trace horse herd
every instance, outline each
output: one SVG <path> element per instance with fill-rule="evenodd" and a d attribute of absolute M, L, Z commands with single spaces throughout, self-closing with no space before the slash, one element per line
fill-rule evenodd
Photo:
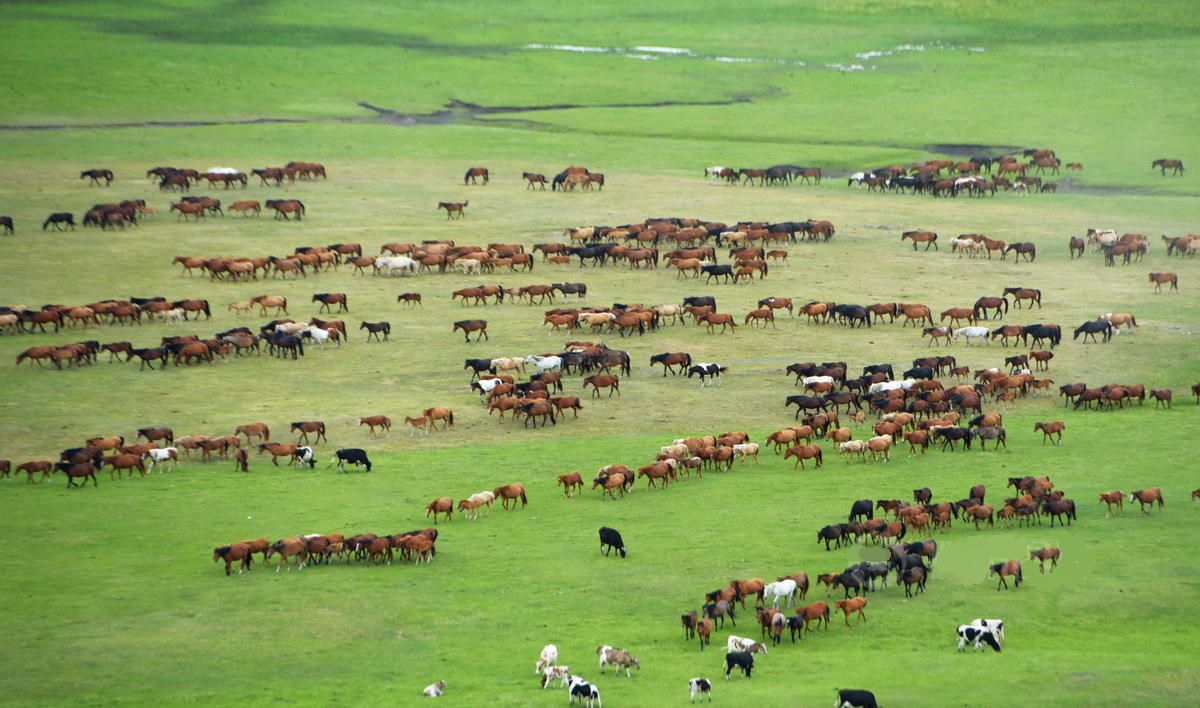
<path fill-rule="evenodd" d="M 907 165 L 895 164 L 854 173 L 849 176 L 846 186 L 867 187 L 868 192 L 893 192 L 903 194 L 907 190 L 913 194 L 929 194 L 934 197 L 956 197 L 962 194 L 978 197 L 986 195 L 994 197 L 997 191 L 1011 191 L 1020 197 L 1031 192 L 1044 193 L 1055 193 L 1058 186 L 1055 182 L 1043 182 L 1041 175 L 1048 171 L 1053 175 L 1059 174 L 1062 163 L 1052 149 L 1027 149 L 1019 153 L 1000 156 L 975 156 L 963 161 L 947 159 L 933 159 Z M 1068 171 L 1082 171 L 1083 167 L 1081 163 L 1069 163 L 1065 166 Z"/>
<path fill-rule="evenodd" d="M 712 166 L 705 169 L 704 176 L 710 179 L 722 180 L 731 185 L 740 184 L 754 184 L 754 180 L 758 179 L 758 186 L 776 185 L 785 186 L 794 183 L 820 185 L 822 177 L 821 167 L 806 167 L 788 164 L 780 164 L 764 168 L 732 168 L 720 166 Z"/>
<path fill-rule="evenodd" d="M 436 553 L 436 543 L 439 533 L 435 527 L 385 535 L 367 533 L 348 536 L 343 534 L 309 534 L 284 538 L 273 543 L 264 538 L 243 541 L 215 547 L 212 554 L 213 562 L 224 561 L 226 575 L 231 576 L 234 564 L 238 564 L 237 575 L 241 575 L 252 568 L 254 554 L 261 554 L 264 566 L 272 557 L 276 557 L 276 573 L 286 566 L 289 572 L 294 564 L 300 571 L 309 566 L 331 565 L 335 561 L 390 565 L 398 554 L 401 563 L 407 560 L 415 564 L 431 562 Z"/>

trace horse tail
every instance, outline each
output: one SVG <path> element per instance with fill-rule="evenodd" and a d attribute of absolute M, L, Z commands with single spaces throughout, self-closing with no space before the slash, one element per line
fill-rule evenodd
<path fill-rule="evenodd" d="M 464 177 L 464 185 L 466 185 L 471 175 L 471 169 L 469 169 L 465 172 Z"/>
<path fill-rule="evenodd" d="M 905 524 L 901 521 L 901 529 L 899 535 L 897 536 L 897 540 L 903 539 L 907 532 L 907 528 Z"/>
<path fill-rule="evenodd" d="M 692 358 L 690 354 L 691 353 L 685 353 L 685 357 L 686 365 L 690 368 L 692 365 Z"/>
<path fill-rule="evenodd" d="M 208 300 L 203 300 L 203 310 L 207 317 L 211 317 L 210 304 Z"/>
<path fill-rule="evenodd" d="M 522 502 L 522 506 L 528 505 L 527 504 L 527 499 L 526 494 L 524 490 L 522 490 L 520 496 Z"/>
<path fill-rule="evenodd" d="M 452 411 L 450 411 L 448 415 L 448 423 L 452 425 L 454 424 L 454 416 Z"/>
<path fill-rule="evenodd" d="M 1007 298 L 1005 298 L 1001 297 L 1005 314 L 1009 313 L 1008 312 L 1009 304 Z"/>
<path fill-rule="evenodd" d="M 1132 325 L 1136 327 L 1139 326 L 1136 322 L 1136 319 L 1132 314 L 1130 320 Z"/>

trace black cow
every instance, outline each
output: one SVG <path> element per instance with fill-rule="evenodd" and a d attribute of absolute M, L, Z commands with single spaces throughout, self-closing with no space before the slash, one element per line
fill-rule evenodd
<path fill-rule="evenodd" d="M 617 530 L 607 527 L 601 527 L 599 531 L 600 545 L 600 549 L 607 558 L 609 551 L 615 548 L 618 552 L 621 558 L 626 558 L 626 547 L 620 534 Z"/>
<path fill-rule="evenodd" d="M 339 469 L 345 470 L 344 465 L 348 463 L 357 466 L 361 464 L 365 466 L 367 472 L 371 472 L 372 464 L 364 450 L 357 448 L 346 448 L 337 450 L 335 454 L 335 460 Z"/>
<path fill-rule="evenodd" d="M 728 682 L 732 669 L 735 667 L 739 668 L 747 679 L 751 677 L 754 662 L 753 655 L 748 652 L 742 651 L 727 653 L 725 659 L 726 665 L 725 675 Z"/>
<path fill-rule="evenodd" d="M 838 708 L 878 708 L 874 694 L 871 691 L 850 689 L 838 690 Z"/>
<path fill-rule="evenodd" d="M 717 305 L 715 298 L 711 296 L 691 296 L 683 298 L 682 305 L 683 307 L 691 306 L 699 307 L 708 306 L 712 307 L 713 312 L 718 312 Z"/>
<path fill-rule="evenodd" d="M 849 515 L 849 521 L 854 521 L 858 518 L 865 516 L 866 519 L 873 519 L 873 510 L 874 502 L 870 499 L 862 499 L 854 502 Z"/>

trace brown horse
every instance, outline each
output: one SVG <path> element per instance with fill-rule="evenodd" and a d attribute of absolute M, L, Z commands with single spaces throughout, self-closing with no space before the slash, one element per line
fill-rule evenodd
<path fill-rule="evenodd" d="M 949 318 L 951 327 L 958 327 L 958 322 L 964 320 L 971 325 L 975 324 L 976 318 L 976 311 L 970 308 L 950 308 L 940 313 L 940 321 L 944 322 Z"/>
<path fill-rule="evenodd" d="M 1123 511 L 1124 494 L 1119 490 L 1113 490 L 1115 491 L 1099 494 L 1099 501 L 1106 504 L 1106 516 L 1111 515 L 1114 504 L 1119 511 Z"/>
<path fill-rule="evenodd" d="M 1045 547 L 1030 552 L 1030 559 L 1039 561 L 1040 572 L 1045 574 L 1045 569 L 1044 565 L 1046 561 L 1051 561 L 1051 573 L 1057 566 L 1058 561 L 1061 557 L 1061 553 L 1060 549 L 1052 547 Z"/>
<path fill-rule="evenodd" d="M 847 599 L 835 601 L 835 607 L 843 611 L 844 615 L 845 626 L 850 628 L 849 617 L 856 612 L 861 620 L 865 622 L 867 619 L 863 609 L 867 604 L 867 598 L 863 597 L 856 597 Z"/>
<path fill-rule="evenodd" d="M 517 500 L 520 500 L 522 508 L 527 505 L 527 499 L 525 490 L 522 484 L 518 483 L 511 483 L 495 488 L 493 491 L 494 496 L 502 500 L 503 508 L 508 509 L 509 501 L 513 502 L 513 509 L 515 509 Z"/>
<path fill-rule="evenodd" d="M 349 311 L 348 304 L 348 296 L 344 293 L 319 293 L 312 296 L 312 302 L 320 302 L 321 306 L 318 311 L 319 313 L 323 311 L 332 312 L 331 305 L 339 305 L 339 312 Z"/>
<path fill-rule="evenodd" d="M 437 209 L 444 209 L 447 213 L 447 219 L 465 218 L 465 209 L 469 204 L 468 200 L 461 203 L 451 202 L 438 202 Z"/>
<path fill-rule="evenodd" d="M 261 438 L 265 442 L 269 442 L 270 438 L 269 428 L 266 423 L 258 422 L 238 426 L 235 430 L 235 435 L 245 435 L 247 445 L 249 445 L 252 438 L 257 437 Z"/>
<path fill-rule="evenodd" d="M 235 561 L 240 563 L 238 574 L 242 575 L 244 571 L 249 570 L 251 566 L 252 552 L 249 545 L 243 543 L 239 543 L 228 546 L 216 547 L 213 552 L 213 558 L 214 562 L 222 559 L 225 563 L 225 571 L 227 576 L 231 576 L 232 565 Z"/>
<path fill-rule="evenodd" d="M 179 211 L 178 219 L 188 220 L 188 216 L 193 216 L 197 220 L 205 218 L 206 206 L 196 202 L 180 202 L 171 205 L 170 211 Z"/>
<path fill-rule="evenodd" d="M 1151 272 L 1149 275 L 1149 281 L 1155 284 L 1155 293 L 1160 293 L 1163 285 L 1170 284 L 1169 290 L 1178 291 L 1178 277 L 1175 273 L 1167 272 Z"/>
<path fill-rule="evenodd" d="M 428 419 L 430 424 L 431 429 L 436 429 L 436 423 L 439 419 L 443 421 L 443 430 L 454 424 L 454 415 L 452 409 L 447 407 L 436 407 L 423 410 L 422 416 Z"/>
<path fill-rule="evenodd" d="M 479 332 L 476 339 L 477 343 L 482 338 L 487 338 L 490 342 L 490 337 L 487 332 L 487 328 L 488 324 L 487 320 L 477 319 L 473 320 L 464 320 L 453 322 L 452 332 L 457 331 L 461 329 L 464 333 L 464 340 L 466 344 L 470 342 L 469 335 L 473 332 Z"/>
<path fill-rule="evenodd" d="M 1163 158 L 1152 161 L 1152 169 L 1159 168 L 1161 172 L 1162 176 L 1166 176 L 1166 170 L 1172 169 L 1172 176 L 1182 175 L 1184 171 L 1184 167 L 1182 161 L 1178 159 Z"/>
<path fill-rule="evenodd" d="M 822 601 L 818 601 L 811 604 L 795 609 L 795 613 L 802 621 L 806 630 L 812 632 L 812 623 L 815 622 L 819 628 L 823 620 L 826 629 L 828 628 L 830 615 L 830 608 L 828 604 Z"/>
<path fill-rule="evenodd" d="M 27 475 L 27 484 L 39 483 L 42 481 L 49 479 L 54 470 L 54 463 L 49 460 L 35 460 L 33 461 L 28 461 L 16 466 L 15 473 L 25 472 Z M 40 472 L 42 478 L 35 483 L 34 475 Z"/>
<path fill-rule="evenodd" d="M 300 422 L 292 422 L 290 426 L 290 432 L 300 432 L 298 443 L 309 444 L 309 439 L 308 437 L 310 433 L 316 433 L 316 443 L 319 443 L 323 438 L 327 443 L 325 424 L 321 421 L 302 421 Z"/>
<path fill-rule="evenodd" d="M 796 457 L 796 462 L 794 468 L 804 468 L 804 460 L 809 459 L 814 459 L 816 468 L 820 468 L 823 463 L 823 454 L 819 446 L 815 444 L 800 444 L 787 449 L 784 455 L 784 461 L 791 457 Z"/>
<path fill-rule="evenodd" d="M 938 250 L 936 232 L 917 230 L 902 233 L 901 242 L 907 239 L 911 239 L 913 243 L 913 250 L 916 251 L 920 243 L 926 243 L 925 251 L 928 251 L 931 246 Z"/>
<path fill-rule="evenodd" d="M 1044 433 L 1043 446 L 1053 436 L 1057 436 L 1056 445 L 1062 445 L 1062 432 L 1066 427 L 1064 422 L 1060 421 L 1053 421 L 1048 423 L 1040 422 L 1036 422 L 1034 428 L 1034 433 L 1040 430 Z"/>
<path fill-rule="evenodd" d="M 453 501 L 450 497 L 440 497 L 435 499 L 425 507 L 426 511 L 425 516 L 433 515 L 436 526 L 439 513 L 443 513 L 446 521 L 452 521 Z"/>
<path fill-rule="evenodd" d="M 533 189 L 535 184 L 540 186 L 541 191 L 545 191 L 545 185 L 547 181 L 545 175 L 538 173 L 523 172 L 522 177 L 528 182 L 527 189 Z"/>
<path fill-rule="evenodd" d="M 377 427 L 386 432 L 390 432 L 391 426 L 391 419 L 385 415 L 377 415 L 360 418 L 359 427 L 366 424 L 369 428 L 369 434 L 375 435 L 375 428 Z"/>
<path fill-rule="evenodd" d="M 557 476 L 557 484 L 563 486 L 564 490 L 564 497 L 571 498 L 573 490 L 583 491 L 583 481 L 580 472 L 571 472 Z"/>
<path fill-rule="evenodd" d="M 601 488 L 602 492 L 602 501 L 606 493 L 615 500 L 614 490 L 619 490 L 623 498 L 625 492 L 626 474 L 619 472 L 605 473 L 601 472 L 593 481 L 592 489 Z M 628 474 L 632 477 L 632 472 Z"/>
<path fill-rule="evenodd" d="M 700 320 L 706 323 L 706 328 L 709 333 L 713 333 L 715 325 L 720 325 L 722 328 L 720 333 L 724 334 L 727 327 L 732 333 L 736 334 L 736 323 L 732 315 L 725 313 L 709 313 Z"/>
<path fill-rule="evenodd" d="M 619 378 L 615 376 L 606 374 L 599 374 L 590 376 L 584 379 L 583 388 L 586 389 L 589 385 L 593 387 L 593 397 L 598 398 L 600 394 L 600 389 L 605 388 L 610 388 L 610 399 L 615 391 L 620 397 L 619 382 Z"/>
<path fill-rule="evenodd" d="M 1146 507 L 1150 505 L 1151 509 L 1156 501 L 1160 510 L 1165 506 L 1160 488 L 1153 487 L 1142 490 L 1136 490 L 1129 495 L 1129 502 L 1138 501 L 1142 512 L 1148 514 Z"/>
<path fill-rule="evenodd" d="M 994 564 L 989 567 L 989 578 L 995 576 L 999 576 L 999 581 L 997 587 L 998 592 L 1002 586 L 1008 588 L 1006 577 L 1011 576 L 1015 578 L 1013 587 L 1018 588 L 1023 580 L 1020 564 L 1018 560 L 1009 560 L 1004 562 Z"/>
<path fill-rule="evenodd" d="M 484 186 L 488 184 L 490 176 L 489 171 L 486 167 L 470 167 L 466 172 L 464 176 L 464 187 L 469 183 L 479 185 L 478 178 L 482 178 Z"/>

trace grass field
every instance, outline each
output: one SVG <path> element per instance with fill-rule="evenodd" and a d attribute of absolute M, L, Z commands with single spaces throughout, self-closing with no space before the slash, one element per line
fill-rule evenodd
<path fill-rule="evenodd" d="M 0 690 L 13 705 L 195 703 L 412 704 L 423 686 L 444 677 L 450 704 L 553 705 L 563 693 L 540 691 L 529 669 L 547 642 L 613 706 L 681 702 L 688 677 L 718 678 L 727 627 L 703 654 L 682 639 L 677 617 L 731 578 L 837 571 L 875 549 L 825 552 L 812 537 L 860 498 L 905 498 L 922 485 L 951 501 L 982 481 L 995 503 L 1008 476 L 1047 474 L 1081 506 L 1073 527 L 948 531 L 927 594 L 907 601 L 896 587 L 870 595 L 867 624 L 833 627 L 759 657 L 754 679 L 716 686 L 718 703 L 827 705 L 835 686 L 872 688 L 883 705 L 1187 704 L 1200 684 L 1193 655 L 1200 570 L 1186 550 L 1196 478 L 1188 453 L 1199 413 L 1186 391 L 1200 376 L 1195 261 L 1168 259 L 1157 236 L 1196 232 L 1195 178 L 1164 178 L 1146 168 L 1159 156 L 1195 162 L 1197 98 L 1186 81 L 1199 47 L 1186 3 L 862 3 L 766 4 L 733 12 L 674 3 L 620 10 L 529 2 L 453 8 L 429 3 L 106 3 L 5 3 L 0 36 L 9 100 L 0 111 L 0 212 L 17 220 L 17 237 L 0 240 L 0 303 L 80 303 L 134 295 L 209 298 L 212 322 L 0 337 L 0 361 L 36 345 L 92 339 L 150 344 L 166 334 L 211 332 L 265 318 L 233 316 L 225 305 L 259 293 L 286 294 L 294 318 L 316 315 L 313 292 L 348 292 L 350 323 L 390 319 L 394 341 L 309 351 L 301 362 L 255 359 L 155 372 L 107 362 L 71 370 L 0 367 L 0 458 L 45 459 L 87 438 L 167 424 L 182 433 L 227 434 L 238 424 L 264 419 L 281 440 L 288 420 L 325 419 L 330 433 L 315 474 L 252 461 L 249 477 L 187 459 L 179 472 L 85 489 L 0 481 L 0 527 L 14 543 L 0 561 L 7 588 Z M 788 363 L 812 360 L 904 364 L 930 353 L 950 353 L 975 370 L 1016 352 L 993 345 L 929 350 L 914 329 L 886 324 L 864 331 L 779 319 L 778 329 L 714 336 L 688 324 L 606 343 L 630 351 L 635 365 L 619 399 L 585 400 L 581 418 L 534 431 L 489 417 L 468 388 L 463 358 L 559 351 L 565 339 L 540 327 L 542 306 L 460 307 L 449 292 L 481 281 L 453 274 L 381 279 L 327 271 L 299 281 L 233 284 L 181 276 L 174 255 L 283 255 L 298 246 L 449 238 L 464 243 L 560 241 L 567 225 L 634 222 L 649 216 L 834 221 L 839 233 L 830 244 L 797 244 L 766 279 L 732 287 L 677 280 L 672 273 L 537 265 L 533 273 L 485 276 L 506 286 L 567 280 L 588 282 L 588 304 L 677 302 L 683 295 L 710 294 L 738 318 L 766 295 L 845 302 L 922 301 L 938 312 L 1017 285 L 1043 289 L 1043 311 L 1011 310 L 1004 322 L 1058 322 L 1068 330 L 1104 311 L 1133 311 L 1142 327 L 1103 346 L 1064 341 L 1048 374 L 1057 382 L 1137 382 L 1176 390 L 1173 411 L 1066 412 L 1054 396 L 1003 405 L 1009 450 L 894 458 L 888 465 L 846 465 L 827 449 L 825 468 L 796 472 L 776 457 L 608 503 L 592 492 L 565 501 L 553 476 L 616 462 L 641 465 L 672 438 L 734 429 L 761 436 L 790 423 Z M 705 165 L 819 164 L 832 176 L 883 163 L 1001 151 L 1000 146 L 1050 146 L 1086 167 L 1053 195 L 975 200 L 865 194 L 832 177 L 820 187 L 732 188 L 703 181 Z M 214 544 L 314 532 L 393 532 L 425 525 L 421 509 L 434 496 L 460 497 L 515 480 L 529 487 L 529 508 L 445 525 L 431 567 L 324 567 L 227 579 L 208 558 Z M 302 224 L 229 217 L 186 225 L 165 214 L 171 200 L 141 176 L 153 165 L 253 167 L 296 159 L 325 162 L 331 179 L 285 188 L 310 209 Z M 141 197 L 161 214 L 128 232 L 39 232 L 46 213 Z M 1148 234 L 1153 246 L 1142 264 L 1105 269 L 1096 253 L 1070 262 L 1065 241 L 1091 226 Z M 966 231 L 1038 244 L 1036 263 L 960 259 L 948 252 L 949 237 Z M 527 193 L 518 178 L 523 169 L 551 173 L 581 163 L 609 175 L 601 194 Z M 416 439 L 400 428 L 372 439 L 357 417 L 384 412 L 396 421 L 434 404 L 455 408 L 455 428 Z M 979 616 L 1005 618 L 1009 642 L 1003 655 L 961 656 L 953 650 L 953 626 Z M 1020 591 L 996 593 L 985 565 L 1058 544 L 1065 561 L 1051 577 L 1027 562 Z M 662 376 L 648 357 L 669 350 L 731 367 L 720 387 Z M 1162 486 L 1167 510 L 1106 519 L 1097 492 Z M 598 676 L 593 663 L 598 644 L 628 647 L 644 667 L 632 680 Z M 368 448 L 376 471 L 342 476 L 324 465 L 336 447 Z M 596 556 L 597 526 L 619 527 L 632 551 L 625 561 Z M 943 251 L 913 252 L 898 233 L 918 226 L 940 232 Z M 464 345 L 452 320 L 486 317 L 491 341 Z M 1066 419 L 1066 444 L 1042 447 L 1034 420 Z M 118 174 L 107 191 L 75 179 L 80 170 L 104 165 Z M 1178 271 L 1180 293 L 1154 295 L 1149 270 Z M 463 188 L 460 175 L 472 163 L 492 168 L 490 186 Z M 434 203 L 469 198 L 466 220 L 447 223 Z M 433 115 L 454 100 L 510 112 Z M 421 291 L 425 306 L 415 312 L 394 302 L 398 292 Z M 244 196 L 270 199 L 280 192 L 251 184 Z M 360 101 L 414 118 L 379 117 Z M 598 48 L 604 52 L 526 47 L 537 44 Z M 737 633 L 758 636 L 747 611 Z M 146 121 L 212 123 L 148 127 Z"/>

